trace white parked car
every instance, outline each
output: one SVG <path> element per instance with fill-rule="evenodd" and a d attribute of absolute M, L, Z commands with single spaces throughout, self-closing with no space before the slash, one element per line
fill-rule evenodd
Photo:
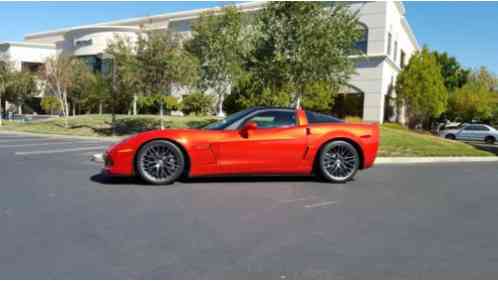
<path fill-rule="evenodd" d="M 498 139 L 498 130 L 488 125 L 480 124 L 463 124 L 457 127 L 452 127 L 441 130 L 439 133 L 440 136 L 448 139 L 459 140 L 472 140 L 483 141 L 487 143 L 491 144 L 495 143 Z"/>

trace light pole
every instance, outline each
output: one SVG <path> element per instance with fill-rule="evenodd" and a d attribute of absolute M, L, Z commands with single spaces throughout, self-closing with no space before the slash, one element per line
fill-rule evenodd
<path fill-rule="evenodd" d="M 110 74 L 111 78 L 111 106 L 112 122 L 111 126 L 112 132 L 112 136 L 116 136 L 116 116 L 115 111 L 116 89 L 116 69 L 113 55 L 105 53 L 102 56 L 103 64 L 104 68 L 102 72 L 108 79 Z"/>

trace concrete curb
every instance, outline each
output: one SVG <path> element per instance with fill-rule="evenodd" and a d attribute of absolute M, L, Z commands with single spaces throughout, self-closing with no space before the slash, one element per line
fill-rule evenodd
<path fill-rule="evenodd" d="M 76 136 L 66 135 L 52 134 L 32 133 L 28 132 L 10 131 L 8 131 L 0 129 L 0 138 L 2 134 L 3 135 L 16 135 L 23 136 L 44 137 L 48 138 L 67 139 L 92 140 L 114 141 L 119 141 L 123 139 L 128 136 L 118 137 L 104 137 L 82 136 Z"/>
<path fill-rule="evenodd" d="M 375 164 L 412 164 L 433 163 L 457 163 L 480 162 L 498 162 L 498 157 L 494 157 L 490 156 L 491 157 L 378 157 L 375 162 Z"/>

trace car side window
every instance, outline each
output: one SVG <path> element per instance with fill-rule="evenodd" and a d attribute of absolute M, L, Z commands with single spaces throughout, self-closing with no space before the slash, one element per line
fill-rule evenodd
<path fill-rule="evenodd" d="M 464 131 L 475 131 L 476 130 L 475 126 L 468 126 L 464 128 Z"/>
<path fill-rule="evenodd" d="M 487 127 L 483 126 L 478 126 L 478 130 L 481 131 L 489 131 L 489 129 Z"/>
<path fill-rule="evenodd" d="M 333 116 L 319 113 L 314 112 L 310 111 L 306 111 L 306 117 L 308 121 L 308 123 L 312 124 L 315 123 L 343 123 L 344 121 Z"/>
<path fill-rule="evenodd" d="M 266 111 L 257 114 L 251 117 L 243 123 L 251 122 L 255 122 L 259 128 L 288 128 L 296 126 L 296 119 L 295 112 L 291 111 Z"/>

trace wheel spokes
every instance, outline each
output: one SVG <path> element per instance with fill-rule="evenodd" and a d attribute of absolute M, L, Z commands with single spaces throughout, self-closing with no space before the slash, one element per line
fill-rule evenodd
<path fill-rule="evenodd" d="M 349 146 L 338 144 L 325 153 L 322 160 L 324 167 L 330 175 L 334 178 L 338 180 L 344 179 L 350 176 L 355 171 L 357 164 L 358 158 L 356 153 Z"/>
<path fill-rule="evenodd" d="M 144 171 L 150 176 L 158 180 L 163 180 L 168 178 L 178 171 L 179 166 L 177 157 L 169 147 L 165 145 L 157 145 L 149 148 L 143 155 L 141 160 Z"/>

